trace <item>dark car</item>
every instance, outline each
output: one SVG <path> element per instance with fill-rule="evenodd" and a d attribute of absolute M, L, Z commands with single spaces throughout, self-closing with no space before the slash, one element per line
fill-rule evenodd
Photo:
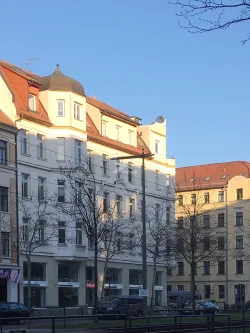
<path fill-rule="evenodd" d="M 20 303 L 14 302 L 0 302 L 0 318 L 4 318 L 4 321 L 8 322 L 14 320 L 11 318 L 22 317 L 24 318 L 29 317 L 29 309 L 24 305 Z M 25 322 L 25 319 L 20 319 L 19 322 L 21 324 Z"/>
<path fill-rule="evenodd" d="M 196 302 L 195 307 L 195 313 L 198 314 L 205 314 L 212 313 L 214 314 L 219 312 L 219 307 L 215 304 L 214 303 L 209 301 L 200 300 Z M 184 307 L 184 308 L 182 311 L 183 314 L 192 313 L 192 307 L 191 303 Z"/>
<path fill-rule="evenodd" d="M 98 312 L 98 314 L 112 315 L 116 314 L 118 319 L 120 314 L 121 314 L 129 316 L 142 316 L 143 314 L 143 297 L 128 295 L 130 296 L 121 296 L 115 299 L 108 303 L 99 303 Z"/>

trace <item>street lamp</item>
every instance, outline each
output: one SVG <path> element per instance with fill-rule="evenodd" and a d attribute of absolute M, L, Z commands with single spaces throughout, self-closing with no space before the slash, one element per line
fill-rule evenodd
<path fill-rule="evenodd" d="M 111 158 L 111 160 L 133 159 L 136 159 L 141 158 L 142 160 L 142 253 L 143 275 L 143 289 L 147 291 L 147 258 L 146 237 L 146 207 L 145 190 L 146 186 L 145 181 L 145 158 L 147 158 L 152 156 L 155 154 L 150 153 L 144 154 L 144 149 L 143 149 L 141 154 L 130 156 L 126 156 Z M 147 296 L 143 296 L 143 314 L 147 316 Z"/>

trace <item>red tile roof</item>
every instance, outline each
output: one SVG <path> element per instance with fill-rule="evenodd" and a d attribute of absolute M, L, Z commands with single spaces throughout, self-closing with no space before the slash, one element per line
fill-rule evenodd
<path fill-rule="evenodd" d="M 250 178 L 250 163 L 245 161 L 231 161 L 233 162 L 218 163 L 201 165 L 176 168 L 176 191 L 188 191 L 193 189 L 212 188 L 216 188 L 225 186 L 233 177 L 241 175 L 247 178 Z"/>
<path fill-rule="evenodd" d="M 9 126 L 16 127 L 14 122 L 8 117 L 7 116 L 0 108 L 0 123 L 4 124 Z"/>
<path fill-rule="evenodd" d="M 132 120 L 128 114 L 124 113 L 113 107 L 103 102 L 96 99 L 97 98 L 92 98 L 87 96 L 86 100 L 88 104 L 89 104 L 99 109 L 102 113 L 106 113 L 107 115 L 111 117 L 116 117 L 114 118 L 118 119 L 123 122 L 126 122 L 133 126 L 138 126 L 138 122 L 137 124 L 133 119 Z"/>

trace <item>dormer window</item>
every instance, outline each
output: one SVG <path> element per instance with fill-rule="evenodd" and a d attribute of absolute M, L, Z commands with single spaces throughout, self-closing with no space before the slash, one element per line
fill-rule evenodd
<path fill-rule="evenodd" d="M 29 94 L 28 97 L 29 109 L 33 111 L 36 111 L 36 96 L 31 94 Z"/>
<path fill-rule="evenodd" d="M 64 100 L 58 100 L 56 101 L 57 115 L 59 117 L 64 117 L 65 115 L 65 104 Z"/>
<path fill-rule="evenodd" d="M 155 140 L 155 152 L 156 154 L 160 154 L 160 141 L 159 140 Z"/>
<path fill-rule="evenodd" d="M 80 104 L 76 103 L 74 103 L 74 118 L 77 120 L 81 120 L 81 108 Z"/>
<path fill-rule="evenodd" d="M 102 122 L 102 134 L 103 136 L 107 136 L 108 132 L 108 126 L 107 122 L 103 121 Z"/>

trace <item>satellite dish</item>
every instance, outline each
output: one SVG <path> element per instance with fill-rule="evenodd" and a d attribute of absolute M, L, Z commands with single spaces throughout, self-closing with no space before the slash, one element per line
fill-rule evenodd
<path fill-rule="evenodd" d="M 159 116 L 156 118 L 156 122 L 158 123 L 162 123 L 166 120 L 165 119 L 163 116 Z"/>

